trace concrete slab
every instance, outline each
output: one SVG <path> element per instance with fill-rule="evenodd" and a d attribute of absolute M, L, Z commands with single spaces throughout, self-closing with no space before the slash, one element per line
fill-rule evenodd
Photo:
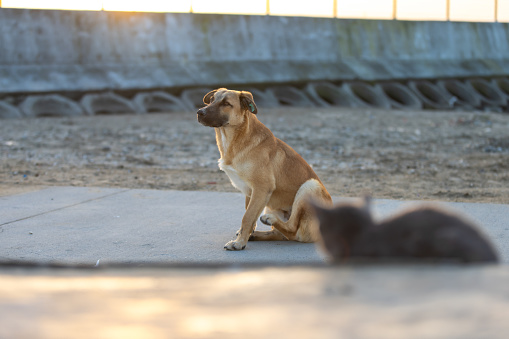
<path fill-rule="evenodd" d="M 122 189 L 96 188 L 62 187 L 50 187 L 40 191 L 32 192 L 28 194 L 18 194 L 10 196 L 0 196 L 0 226 L 25 219 L 34 217 L 79 204 L 85 203 L 91 200 L 105 198 L 103 197 L 125 191 Z"/>
<path fill-rule="evenodd" d="M 314 245 L 291 242 L 253 242 L 242 252 L 223 251 L 223 245 L 235 235 L 244 211 L 244 199 L 240 193 L 108 189 L 98 188 L 55 187 L 33 192 L 0 198 L 0 261 L 18 260 L 95 265 L 99 259 L 101 263 L 203 263 L 226 264 L 258 263 L 271 264 L 320 264 L 324 259 L 316 250 Z M 456 210 L 478 223 L 491 238 L 499 250 L 503 262 L 509 262 L 509 246 L 506 240 L 509 236 L 509 205 L 460 203 L 440 203 Z M 379 218 L 393 214 L 402 207 L 417 203 L 388 200 L 374 200 L 374 215 Z M 259 224 L 259 229 L 267 227 Z M 335 201 L 342 200 L 335 196 Z"/>

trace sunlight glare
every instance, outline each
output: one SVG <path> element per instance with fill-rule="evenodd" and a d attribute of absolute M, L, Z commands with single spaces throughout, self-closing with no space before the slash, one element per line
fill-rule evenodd
<path fill-rule="evenodd" d="M 447 0 L 398 0 L 397 3 L 396 18 L 402 20 L 440 20 L 444 21 L 447 20 Z"/>
<path fill-rule="evenodd" d="M 103 9 L 107 11 L 149 12 L 212 13 L 239 14 L 266 15 L 268 6 L 270 15 L 328 17 L 334 17 L 334 0 L 310 0 L 306 1 L 284 0 L 171 0 L 164 1 L 156 0 L 11 0 L 0 0 L 1 7 L 10 8 L 56 9 L 69 10 L 90 10 L 99 11 Z M 341 18 L 382 19 L 392 19 L 395 13 L 398 20 L 447 20 L 447 3 L 450 3 L 449 17 L 450 21 L 478 21 L 491 22 L 497 20 L 501 22 L 509 22 L 509 0 L 364 0 L 337 0 L 337 7 L 336 17 Z M 397 6 L 396 11 L 392 8 L 395 2 Z M 498 9 L 496 15 L 495 1 Z"/>
<path fill-rule="evenodd" d="M 498 0 L 498 21 L 503 22 L 509 22 L 509 0 Z"/>
<path fill-rule="evenodd" d="M 270 0 L 270 14 L 273 15 L 298 16 L 330 17 L 333 17 L 333 0 L 324 0 L 302 1 L 274 0 Z"/>
<path fill-rule="evenodd" d="M 377 1 L 369 0 L 337 0 L 337 18 L 351 18 L 374 19 L 393 19 L 393 0 L 375 0 Z"/>
<path fill-rule="evenodd" d="M 227 0 L 217 0 L 213 1 L 209 0 L 192 0 L 193 13 L 215 13 L 238 14 L 251 14 L 266 15 L 266 0 L 253 0 L 249 1 Z"/>
<path fill-rule="evenodd" d="M 450 21 L 495 21 L 495 1 L 479 0 L 450 0 Z"/>
<path fill-rule="evenodd" d="M 104 10 L 113 11 L 126 11 L 149 12 L 182 12 L 186 13 L 190 12 L 191 8 L 191 0 L 174 0 L 170 1 L 150 0 L 103 0 Z"/>
<path fill-rule="evenodd" d="M 102 0 L 73 1 L 65 0 L 1 0 L 2 7 L 8 8 L 23 8 L 46 9 L 54 9 L 77 10 L 95 10 L 99 11 L 102 7 Z"/>

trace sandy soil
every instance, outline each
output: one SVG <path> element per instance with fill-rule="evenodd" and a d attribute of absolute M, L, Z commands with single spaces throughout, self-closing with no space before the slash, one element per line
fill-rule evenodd
<path fill-rule="evenodd" d="M 257 117 L 297 151 L 312 165 L 332 195 L 353 197 L 369 194 L 376 198 L 509 203 L 509 115 L 501 113 L 371 110 L 286 108 L 260 111 Z M 218 153 L 213 130 L 197 123 L 194 112 L 166 114 L 102 116 L 71 118 L 47 118 L 0 121 L 0 196 L 47 186 L 64 185 L 188 190 L 235 191 L 228 179 L 217 167 Z"/>

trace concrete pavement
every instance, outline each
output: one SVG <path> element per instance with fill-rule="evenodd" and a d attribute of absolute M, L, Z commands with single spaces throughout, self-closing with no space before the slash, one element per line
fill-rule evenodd
<path fill-rule="evenodd" d="M 129 189 L 63 187 L 52 187 L 22 194 L 0 197 L 0 261 L 18 260 L 44 263 L 81 264 L 88 265 L 122 263 L 158 263 L 183 264 L 194 263 L 217 264 L 237 264 L 256 263 L 281 265 L 290 264 L 313 265 L 323 263 L 323 256 L 316 250 L 314 245 L 291 242 L 251 242 L 244 251 L 230 252 L 223 250 L 223 245 L 235 235 L 244 212 L 244 199 L 240 193 L 199 192 L 193 191 L 166 191 Z M 466 203 L 439 203 L 458 211 L 474 221 L 486 232 L 497 248 L 504 263 L 509 261 L 509 205 Z M 373 204 L 375 216 L 379 218 L 390 215 L 415 202 L 376 199 Z M 259 223 L 259 230 L 267 227 Z M 342 198 L 334 197 L 336 202 Z"/>
<path fill-rule="evenodd" d="M 223 251 L 223 244 L 233 237 L 243 214 L 243 197 L 236 193 L 194 192 L 66 187 L 52 187 L 27 193 L 0 197 L 0 261 L 22 260 L 42 263 L 81 264 L 91 267 L 101 260 L 98 269 L 72 269 L 36 268 L 0 265 L 0 338 L 274 338 L 382 338 L 449 339 L 506 338 L 509 328 L 506 315 L 509 311 L 509 272 L 506 265 L 357 265 L 336 267 L 321 265 L 323 259 L 312 244 L 289 242 L 253 242 L 242 252 Z M 482 227 L 497 247 L 504 263 L 508 263 L 509 205 L 487 204 L 447 203 L 452 208 L 474 220 Z M 413 202 L 374 200 L 374 210 L 377 217 L 386 216 Z M 184 264 L 176 268 L 132 267 L 120 269 L 105 265 L 109 263 Z M 237 264 L 264 263 L 269 267 L 251 267 Z M 193 263 L 214 264 L 209 266 L 185 267 Z M 278 265 L 298 264 L 305 266 L 282 267 Z"/>

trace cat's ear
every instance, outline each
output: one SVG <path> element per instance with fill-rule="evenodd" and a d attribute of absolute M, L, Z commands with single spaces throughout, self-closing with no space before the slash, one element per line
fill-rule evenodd
<path fill-rule="evenodd" d="M 363 199 L 363 201 L 361 207 L 365 212 L 370 213 L 371 209 L 371 206 L 372 200 L 371 196 L 367 195 L 365 195 Z"/>

